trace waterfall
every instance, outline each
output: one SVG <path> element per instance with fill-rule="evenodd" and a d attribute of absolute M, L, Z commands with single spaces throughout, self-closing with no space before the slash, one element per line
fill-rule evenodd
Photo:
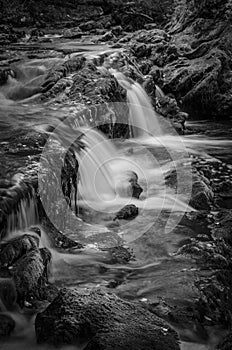
<path fill-rule="evenodd" d="M 160 117 L 158 113 L 154 111 L 153 107 L 147 94 L 141 85 L 127 77 L 120 72 L 111 69 L 112 73 L 118 81 L 121 86 L 127 90 L 127 97 L 130 110 L 130 116 L 129 114 L 132 137 L 145 137 L 149 135 L 152 136 L 162 136 L 162 131 L 159 122 Z"/>
<path fill-rule="evenodd" d="M 76 152 L 76 156 L 79 162 L 80 183 L 78 189 L 82 198 L 94 200 L 109 200 L 115 198 L 115 185 L 110 166 L 110 164 L 117 154 L 117 152 L 110 140 L 106 139 L 101 133 L 92 129 L 80 128 L 84 135 L 81 140 L 85 148 L 80 152 Z"/>
<path fill-rule="evenodd" d="M 78 128 L 78 132 L 82 133 L 81 141 L 84 147 L 74 150 L 76 158 L 79 164 L 78 171 L 78 196 L 77 205 L 81 207 L 87 207 L 102 212 L 115 212 L 127 204 L 134 204 L 140 208 L 149 209 L 165 208 L 169 210 L 177 210 L 184 211 L 193 210 L 187 205 L 167 191 L 164 181 L 165 173 L 170 171 L 172 167 L 172 163 L 162 166 L 152 157 L 148 154 L 141 153 L 139 149 L 134 148 L 134 152 L 128 155 L 125 149 L 121 152 L 117 149 L 111 141 L 98 131 L 86 128 Z M 136 174 L 142 185 L 146 187 L 146 198 L 138 199 L 132 197 L 130 178 L 131 174 Z"/>
<path fill-rule="evenodd" d="M 37 204 L 36 195 L 34 189 L 32 189 L 31 193 L 28 194 L 23 198 L 18 201 L 16 206 L 12 211 L 7 217 L 7 222 L 6 233 L 9 233 L 13 231 L 13 232 L 17 230 L 22 230 L 30 226 L 38 224 L 39 221 Z"/>

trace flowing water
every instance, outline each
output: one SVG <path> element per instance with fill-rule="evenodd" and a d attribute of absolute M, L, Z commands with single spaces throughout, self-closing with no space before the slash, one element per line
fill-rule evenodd
<path fill-rule="evenodd" d="M 192 183 L 191 160 L 194 155 L 209 161 L 221 160 L 231 166 L 231 144 L 232 122 L 225 128 L 224 124 L 217 124 L 217 128 L 212 127 L 211 133 L 205 134 L 209 124 L 203 121 L 190 123 L 198 130 L 198 134 L 180 137 L 169 127 L 159 123 L 159 116 L 152 108 L 148 97 L 140 85 L 124 77 L 120 72 L 112 71 L 119 82 L 127 91 L 130 113 L 131 139 L 108 141 L 101 133 L 85 127 L 72 129 L 76 136 L 82 134 L 83 149 L 74 151 L 79 162 L 78 205 L 86 211 L 88 215 L 78 219 L 71 213 L 70 226 L 65 233 L 71 238 L 86 244 L 85 249 L 71 252 L 59 252 L 52 248 L 46 231 L 41 230 L 40 247 L 46 246 L 51 250 L 53 259 L 51 281 L 59 286 L 99 286 L 109 288 L 110 283 L 116 280 L 119 285 L 112 290 L 117 294 L 128 299 L 144 302 L 157 302 L 157 296 L 165 296 L 168 300 L 181 299 L 183 286 L 178 280 L 190 281 L 195 267 L 188 262 L 172 257 L 180 242 L 185 237 L 180 222 L 185 212 L 193 209 L 187 205 L 191 195 Z M 26 167 L 29 175 L 39 170 L 38 166 L 43 146 L 39 141 L 44 135 L 51 136 L 53 146 L 59 139 L 55 133 L 51 135 L 50 128 L 55 129 L 63 118 L 75 113 L 75 107 L 43 104 L 38 103 L 39 89 L 45 78 L 47 72 L 53 65 L 64 62 L 65 58 L 61 54 L 60 58 L 25 59 L 13 64 L 12 69 L 17 72 L 16 76 L 10 76 L 6 84 L 0 87 L 0 156 L 3 161 L 0 172 L 1 178 L 8 179 L 15 173 L 23 173 Z M 15 309 L 10 315 L 16 322 L 17 326 L 10 340 L 1 345 L 2 350 L 14 350 L 24 346 L 31 349 L 49 349 L 35 344 L 34 323 L 34 314 L 24 314 Z M 8 218 L 7 239 L 22 234 L 27 227 L 38 223 L 38 215 L 35 195 L 21 199 L 17 208 Z M 182 328 L 182 350 L 199 350 L 214 349 L 218 336 L 211 331 L 210 340 L 206 340 L 195 332 Z M 102 247 L 111 247 L 123 240 L 134 252 L 136 260 L 126 264 L 111 264 L 108 253 L 97 248 Z M 114 221 L 114 213 L 126 204 L 135 204 L 139 209 L 139 215 L 133 220 Z M 140 199 L 131 198 L 130 184 L 128 180 L 133 172 L 137 174 L 139 183 L 143 189 Z M 83 49 L 79 43 L 67 42 L 63 45 L 56 43 L 56 49 L 72 49 L 72 54 Z M 177 190 L 167 187 L 165 180 L 174 169 L 177 173 Z M 185 296 L 194 297 L 188 289 Z M 84 50 L 93 50 L 92 45 Z M 46 49 L 53 50 L 51 45 Z"/>

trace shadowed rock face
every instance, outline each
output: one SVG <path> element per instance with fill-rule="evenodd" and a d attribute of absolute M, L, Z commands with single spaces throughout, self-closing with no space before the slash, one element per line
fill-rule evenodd
<path fill-rule="evenodd" d="M 232 333 L 230 332 L 225 338 L 218 346 L 218 350 L 230 350 L 232 347 Z"/>
<path fill-rule="evenodd" d="M 0 315 L 0 341 L 3 337 L 3 339 L 7 336 L 9 336 L 12 331 L 13 331 L 15 327 L 15 322 L 9 317 L 11 316 L 5 315 Z"/>
<path fill-rule="evenodd" d="M 85 349 L 92 350 L 114 350 L 118 349 L 125 350 L 131 349 L 136 350 L 175 350 L 179 349 L 176 333 L 163 321 L 141 307 L 128 302 L 124 301 L 113 294 L 106 293 L 98 289 L 90 290 L 79 290 L 75 289 L 69 290 L 65 288 L 61 290 L 58 295 L 45 311 L 37 315 L 35 325 L 37 339 L 38 343 L 46 343 L 58 345 L 81 343 L 89 342 Z"/>
<path fill-rule="evenodd" d="M 232 30 L 231 27 L 231 19 L 232 7 L 230 1 L 204 1 L 200 2 L 192 1 L 181 1 L 176 1 L 176 8 L 171 20 L 169 23 L 167 32 L 158 29 L 146 30 L 141 30 L 124 37 L 118 41 L 122 46 L 126 43 L 125 47 L 128 49 L 131 56 L 136 58 L 139 67 L 143 74 L 149 74 L 154 75 L 154 65 L 160 71 L 161 75 L 155 83 L 159 85 L 166 94 L 173 94 L 181 106 L 188 113 L 206 116 L 210 115 L 227 117 L 231 115 L 232 111 L 231 92 L 231 83 L 232 79 L 231 70 L 231 59 L 232 47 L 230 38 Z"/>

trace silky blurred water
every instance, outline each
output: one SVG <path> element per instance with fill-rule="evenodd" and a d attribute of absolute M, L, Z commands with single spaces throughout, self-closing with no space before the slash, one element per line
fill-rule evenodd
<path fill-rule="evenodd" d="M 106 212 L 100 214 L 90 210 L 84 218 L 77 221 L 73 218 L 73 213 L 70 214 L 70 225 L 66 233 L 68 237 L 87 244 L 85 250 L 68 252 L 58 252 L 51 248 L 45 232 L 42 237 L 42 246 L 49 246 L 53 255 L 51 282 L 61 286 L 91 287 L 96 286 L 109 289 L 121 296 L 133 301 L 155 302 L 163 296 L 169 300 L 181 300 L 182 296 L 192 299 L 194 295 L 188 285 L 192 281 L 196 268 L 189 259 L 178 258 L 173 255 L 183 240 L 187 238 L 186 229 L 180 221 L 184 211 L 180 203 L 185 202 L 186 189 L 192 180 L 186 176 L 191 166 L 190 155 L 198 156 L 209 160 L 219 160 L 231 166 L 231 150 L 232 120 L 222 121 L 192 121 L 186 124 L 197 130 L 195 134 L 181 137 L 174 135 L 157 135 L 156 139 L 146 137 L 130 140 L 113 140 L 114 144 L 119 150 L 122 159 L 114 164 L 119 173 L 125 168 L 125 159 L 136 167 L 139 174 L 139 183 L 144 189 L 141 199 L 133 202 L 140 207 L 140 214 L 135 220 L 115 222 L 113 215 Z M 2 162 L 0 172 L 1 178 L 9 178 L 14 174 L 21 171 L 30 163 L 32 173 L 37 171 L 39 164 L 39 157 L 46 139 L 63 119 L 76 112 L 76 106 L 42 104 L 39 100 L 39 88 L 43 82 L 49 69 L 53 66 L 64 61 L 64 57 L 58 58 L 29 59 L 14 63 L 12 67 L 18 73 L 16 78 L 9 77 L 7 84 L 0 87 L 0 155 Z M 18 327 L 10 340 L 0 345 L 3 350 L 15 350 L 22 347 L 41 350 L 49 348 L 35 345 L 34 318 L 16 314 Z M 136 259 L 124 264 L 111 264 L 109 255 L 104 251 L 99 251 L 99 247 L 112 247 L 119 243 L 125 242 L 128 247 L 133 250 Z M 182 341 L 181 350 L 214 350 L 218 334 L 211 337 L 212 341 L 206 342 L 189 330 L 188 341 Z M 46 49 L 71 50 L 72 55 L 77 51 L 97 52 L 108 47 L 83 46 L 72 41 L 48 45 Z M 180 193 L 176 194 L 174 190 L 165 186 L 165 178 L 174 167 L 180 169 Z M 115 288 L 110 288 L 110 283 L 117 281 Z M 92 169 L 87 167 L 85 174 Z M 98 152 L 104 152 L 99 147 Z M 173 198 L 176 198 L 175 208 Z"/>

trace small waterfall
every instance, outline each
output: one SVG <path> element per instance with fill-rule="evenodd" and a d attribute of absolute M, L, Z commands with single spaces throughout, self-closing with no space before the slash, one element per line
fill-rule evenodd
<path fill-rule="evenodd" d="M 17 230 L 22 230 L 31 226 L 34 225 L 38 224 L 39 220 L 39 219 L 36 196 L 34 189 L 32 189 L 31 193 L 29 193 L 18 201 L 15 207 L 7 217 L 7 222 L 6 233 L 13 232 Z"/>
<path fill-rule="evenodd" d="M 155 112 L 149 98 L 147 94 L 140 84 L 126 77 L 120 72 L 111 69 L 112 73 L 118 81 L 121 86 L 127 90 L 127 94 L 128 102 L 130 110 L 130 120 L 132 135 L 132 137 L 145 137 L 148 135 L 154 136 L 158 136 L 162 135 L 162 131 L 159 122 L 159 114 Z"/>
<path fill-rule="evenodd" d="M 86 207 L 102 212 L 114 213 L 127 204 L 135 204 L 138 208 L 150 209 L 165 208 L 169 210 L 185 211 L 192 210 L 188 205 L 166 191 L 164 180 L 165 173 L 170 171 L 172 167 L 172 163 L 162 166 L 158 163 L 149 154 L 145 155 L 135 148 L 133 154 L 124 154 L 125 150 L 121 153 L 115 147 L 111 141 L 107 139 L 98 131 L 86 128 L 78 128 L 78 131 L 82 133 L 81 141 L 83 145 L 82 149 L 74 150 L 76 158 L 79 164 L 78 171 L 79 178 L 77 182 L 78 192 L 77 206 Z M 133 173 L 137 175 L 146 193 L 146 198 L 140 199 L 133 198 L 131 189 L 130 176 Z"/>
<path fill-rule="evenodd" d="M 117 152 L 112 143 L 99 132 L 92 129 L 80 128 L 84 135 L 81 140 L 85 148 L 80 152 L 76 152 L 76 156 L 80 165 L 79 167 L 80 181 L 78 188 L 82 198 L 93 200 L 112 200 L 115 196 L 115 184 L 110 165 L 113 159 L 117 156 Z"/>

